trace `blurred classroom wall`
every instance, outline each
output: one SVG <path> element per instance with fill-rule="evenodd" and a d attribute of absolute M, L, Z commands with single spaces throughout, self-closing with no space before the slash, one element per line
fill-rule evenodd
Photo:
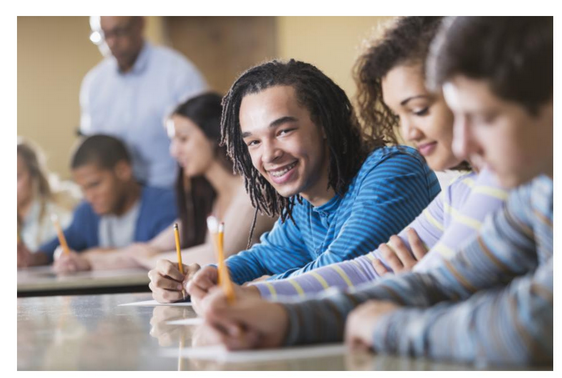
<path fill-rule="evenodd" d="M 151 43 L 168 45 L 181 52 L 196 64 L 206 77 L 212 89 L 224 94 L 236 77 L 248 67 L 272 58 L 294 58 L 314 64 L 341 86 L 351 98 L 356 92 L 351 73 L 355 59 L 359 53 L 362 40 L 370 35 L 379 23 L 389 17 L 147 17 L 146 36 Z M 18 91 L 17 96 L 18 134 L 33 140 L 42 147 L 47 156 L 49 168 L 65 179 L 70 179 L 69 164 L 70 152 L 76 141 L 80 115 L 79 108 L 79 90 L 82 79 L 87 72 L 102 59 L 99 49 L 89 41 L 90 30 L 88 17 L 18 17 Z"/>
<path fill-rule="evenodd" d="M 89 41 L 90 32 L 89 17 L 20 17 L 17 23 L 18 32 L 17 71 L 18 88 L 17 97 L 17 133 L 36 142 L 45 152 L 49 169 L 64 179 L 70 179 L 69 167 L 71 150 L 76 142 L 80 116 L 79 99 L 79 92 L 81 81 L 88 71 L 103 59 L 97 47 Z M 163 43 L 165 34 L 161 17 L 147 17 L 146 38 L 158 44 Z"/>
<path fill-rule="evenodd" d="M 350 98 L 355 95 L 355 86 L 352 76 L 352 67 L 359 54 L 362 41 L 377 31 L 379 24 L 392 17 L 380 17 L 366 16 L 364 17 L 278 17 L 278 30 L 277 39 L 279 56 L 286 59 L 293 58 L 307 62 L 315 65 L 344 89 Z"/>

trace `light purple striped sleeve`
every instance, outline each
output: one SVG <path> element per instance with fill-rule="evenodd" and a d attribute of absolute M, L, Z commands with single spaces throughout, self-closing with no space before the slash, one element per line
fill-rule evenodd
<path fill-rule="evenodd" d="M 425 272 L 438 265 L 441 260 L 448 260 L 452 258 L 457 250 L 470 240 L 473 235 L 480 229 L 486 217 L 502 207 L 509 194 L 507 190 L 500 186 L 495 176 L 487 170 L 483 170 L 477 176 L 469 175 L 461 182 L 471 189 L 470 194 L 466 199 L 460 192 L 450 191 L 450 202 L 444 205 L 444 222 L 447 226 L 447 230 L 439 241 L 418 264 L 414 267 L 413 271 Z"/>
<path fill-rule="evenodd" d="M 287 296 L 298 296 L 302 297 L 323 291 L 331 287 L 335 287 L 343 289 L 351 288 L 364 283 L 380 279 L 371 262 L 376 258 L 380 259 L 387 268 L 391 271 L 377 249 L 369 254 L 350 260 L 322 267 L 293 278 L 280 280 L 262 281 L 254 284 L 258 289 L 263 298 L 274 300 Z M 419 237 L 428 248 L 435 246 L 442 236 L 447 226 L 445 215 L 445 209 L 453 206 L 466 200 L 470 193 L 471 187 L 464 181 L 473 181 L 477 174 L 472 173 L 460 177 L 449 185 L 411 224 L 398 235 L 406 245 L 410 248 L 406 235 L 406 230 L 411 227 L 417 232 Z"/>

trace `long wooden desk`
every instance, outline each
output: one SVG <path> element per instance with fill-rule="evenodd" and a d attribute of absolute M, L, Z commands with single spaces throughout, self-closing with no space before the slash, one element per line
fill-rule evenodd
<path fill-rule="evenodd" d="M 57 275 L 53 270 L 51 266 L 43 266 L 23 269 L 18 269 L 17 276 L 17 287 L 18 297 L 57 295 L 96 294 L 122 293 L 141 292 L 149 292 L 148 286 L 149 280 L 146 270 L 140 269 L 96 271 L 77 272 L 77 273 L 65 275 Z"/>
<path fill-rule="evenodd" d="M 180 336 L 184 346 L 188 348 L 205 336 L 198 333 L 199 327 L 170 325 L 166 321 L 193 317 L 197 316 L 191 308 L 163 306 L 157 307 L 138 307 L 118 306 L 121 304 L 152 299 L 148 294 L 115 294 L 107 295 L 69 296 L 17 298 L 18 322 L 17 370 L 238 370 L 479 370 L 515 370 L 520 368 L 505 366 L 489 367 L 435 362 L 423 359 L 402 358 L 361 353 L 345 352 L 337 356 L 244 363 L 222 363 L 184 358 L 171 358 L 162 355 L 163 350 L 173 348 L 179 350 Z"/>

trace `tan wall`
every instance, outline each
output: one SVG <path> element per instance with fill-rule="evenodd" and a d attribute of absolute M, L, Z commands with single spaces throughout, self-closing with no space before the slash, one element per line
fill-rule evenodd
<path fill-rule="evenodd" d="M 236 78 L 245 70 L 267 59 L 275 58 L 277 52 L 276 43 L 276 22 L 275 17 L 222 17 L 214 16 L 212 17 L 166 17 L 166 23 L 171 46 L 188 57 L 198 68 L 206 78 L 210 88 L 222 94 L 227 92 Z"/>
<path fill-rule="evenodd" d="M 18 87 L 17 98 L 18 134 L 31 139 L 41 146 L 47 156 L 49 168 L 65 179 L 69 178 L 68 164 L 72 147 L 76 140 L 76 131 L 79 125 L 79 90 L 82 78 L 102 57 L 97 47 L 89 41 L 90 30 L 88 17 L 18 17 Z M 147 17 L 147 39 L 159 43 L 164 39 L 165 35 L 160 17 Z"/>
<path fill-rule="evenodd" d="M 62 174 L 64 178 L 68 177 L 68 152 L 75 139 L 75 133 L 79 124 L 79 111 L 78 96 L 81 79 L 94 64 L 101 60 L 101 56 L 97 49 L 89 40 L 89 25 L 87 17 L 18 17 L 18 89 L 17 96 L 18 134 L 32 139 L 43 148 L 47 155 L 49 168 Z"/>
<path fill-rule="evenodd" d="M 354 62 L 359 53 L 362 40 L 370 36 L 381 21 L 384 21 L 390 17 L 278 17 L 278 40 L 279 56 L 286 59 L 292 58 L 314 64 L 346 91 L 351 98 L 355 93 L 355 86 L 351 73 Z"/>
<path fill-rule="evenodd" d="M 71 148 L 75 142 L 79 119 L 79 90 L 82 77 L 102 58 L 97 48 L 89 40 L 89 21 L 87 17 L 18 17 L 18 92 L 17 96 L 18 116 L 18 134 L 36 141 L 47 153 L 49 168 L 65 178 L 69 178 L 68 162 Z M 275 41 L 276 51 L 273 55 L 282 58 L 294 58 L 315 64 L 352 96 L 355 92 L 351 72 L 362 39 L 367 36 L 382 18 L 378 17 L 278 17 L 275 24 Z M 157 44 L 170 44 L 170 35 L 165 17 L 147 17 L 146 35 L 149 40 Z M 228 86 L 221 82 L 216 82 L 216 89 L 225 90 Z M 264 49 L 264 59 L 272 57 L 271 49 Z M 196 62 L 195 52 L 189 52 L 188 57 Z M 229 41 L 230 47 L 236 49 L 236 41 Z M 225 73 L 217 72 L 217 78 L 223 77 Z M 252 57 L 253 62 L 259 57 Z M 241 38 L 249 38 L 241 34 Z"/>

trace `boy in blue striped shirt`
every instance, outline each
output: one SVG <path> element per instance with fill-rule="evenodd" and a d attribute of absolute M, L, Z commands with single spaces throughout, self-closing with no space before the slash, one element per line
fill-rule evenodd
<path fill-rule="evenodd" d="M 273 61 L 248 69 L 234 84 L 225 98 L 221 124 L 222 142 L 226 145 L 236 171 L 244 176 L 246 188 L 257 211 L 280 218 L 272 231 L 262 236 L 260 243 L 226 260 L 233 282 L 241 284 L 267 275 L 271 279 L 290 277 L 326 265 L 353 258 L 367 253 L 411 222 L 440 191 L 437 179 L 416 150 L 405 146 L 386 147 L 386 141 L 394 139 L 375 126 L 370 134 L 362 132 L 345 92 L 313 65 L 292 60 L 287 62 Z M 197 265 L 186 267 L 188 274 L 185 278 L 174 263 L 162 260 L 149 274 L 154 298 L 162 302 L 181 300 L 184 284 L 192 299 L 202 299 L 217 282 L 217 269 L 213 266 L 201 268 Z"/>
<path fill-rule="evenodd" d="M 487 219 L 474 239 L 467 242 L 450 261 L 445 260 L 428 272 L 412 272 L 387 278 L 348 292 L 333 292 L 317 298 L 299 302 L 280 304 L 249 297 L 230 307 L 219 289 L 206 298 L 204 315 L 229 348 L 250 348 L 344 340 L 352 347 L 372 349 L 377 352 L 471 362 L 493 362 L 524 364 L 552 364 L 553 356 L 553 204 L 553 147 L 552 138 L 553 116 L 553 17 L 458 17 L 447 19 L 434 43 L 428 66 L 428 75 L 437 86 L 443 86 L 445 97 L 455 116 L 454 149 L 458 156 L 484 161 L 506 187 L 515 187 L 504 208 Z"/>

